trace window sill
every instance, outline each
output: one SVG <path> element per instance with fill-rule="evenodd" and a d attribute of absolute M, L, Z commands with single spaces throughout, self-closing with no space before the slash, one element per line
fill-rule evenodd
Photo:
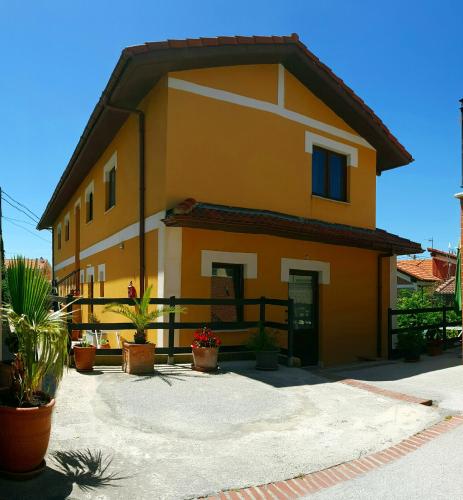
<path fill-rule="evenodd" d="M 311 197 L 313 198 L 322 200 L 330 202 L 338 203 L 344 205 L 349 205 L 352 204 L 348 201 L 337 200 L 332 198 L 324 197 L 325 196 L 316 195 L 312 194 Z"/>
<path fill-rule="evenodd" d="M 86 225 L 88 225 L 92 223 L 93 223 L 94 219 L 92 219 L 90 220 L 85 222 Z"/>
<path fill-rule="evenodd" d="M 105 211 L 104 214 L 105 215 L 111 212 L 116 206 L 117 205 L 114 205 L 112 206 Z"/>

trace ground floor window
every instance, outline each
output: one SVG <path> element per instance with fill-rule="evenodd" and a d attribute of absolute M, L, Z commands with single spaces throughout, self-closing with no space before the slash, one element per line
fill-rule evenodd
<path fill-rule="evenodd" d="M 231 299 L 244 297 L 244 292 L 243 265 L 239 264 L 212 263 L 211 291 L 211 298 L 224 298 Z M 211 308 L 211 320 L 214 322 L 224 322 L 243 321 L 243 305 L 213 305 Z"/>

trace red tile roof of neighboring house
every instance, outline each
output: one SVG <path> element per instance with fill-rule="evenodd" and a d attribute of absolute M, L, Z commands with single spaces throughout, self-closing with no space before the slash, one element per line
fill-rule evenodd
<path fill-rule="evenodd" d="M 379 229 L 368 229 L 332 223 L 264 210 L 219 205 L 197 202 L 191 198 L 182 202 L 173 209 L 168 211 L 164 220 L 166 226 L 199 228 L 243 233 L 264 234 L 302 240 L 314 241 L 331 244 L 364 248 L 399 255 L 423 252 L 420 244 Z"/>
<path fill-rule="evenodd" d="M 290 36 L 239 36 L 162 41 L 146 43 L 124 49 L 99 100 L 92 113 L 70 160 L 58 183 L 38 225 L 39 229 L 51 227 L 59 213 L 125 121 L 130 111 L 122 111 L 107 106 L 114 105 L 128 109 L 136 107 L 162 76 L 169 72 L 182 70 L 243 64 L 282 64 L 350 126 L 377 150 L 377 173 L 413 162 L 413 158 L 368 105 L 323 63 L 294 34 Z"/>
<path fill-rule="evenodd" d="M 434 276 L 433 273 L 432 259 L 408 259 L 404 260 L 397 260 L 397 269 L 400 271 L 421 281 L 441 281 L 438 277 Z"/>
<path fill-rule="evenodd" d="M 445 281 L 437 287 L 436 288 L 435 292 L 441 294 L 449 295 L 453 295 L 455 292 L 455 277 L 452 277 Z"/>
<path fill-rule="evenodd" d="M 51 266 L 48 260 L 41 257 L 39 258 L 26 258 L 25 261 L 27 266 L 34 266 L 38 268 L 44 275 L 47 279 L 51 279 Z M 5 267 L 8 267 L 12 263 L 14 259 L 5 259 Z"/>

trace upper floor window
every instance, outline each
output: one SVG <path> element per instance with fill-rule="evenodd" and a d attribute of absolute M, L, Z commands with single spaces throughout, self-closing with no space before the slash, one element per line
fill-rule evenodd
<path fill-rule="evenodd" d="M 105 185 L 105 210 L 108 210 L 113 207 L 116 203 L 116 183 L 117 161 L 117 152 L 114 153 L 104 166 L 103 171 L 103 181 Z"/>
<path fill-rule="evenodd" d="M 69 214 L 67 214 L 64 221 L 64 229 L 65 235 L 64 237 L 65 241 L 69 241 L 70 235 L 70 219 Z"/>
<path fill-rule="evenodd" d="M 58 250 L 60 250 L 62 245 L 62 228 L 61 224 L 58 224 L 57 229 L 57 246 Z"/>
<path fill-rule="evenodd" d="M 347 201 L 347 157 L 344 155 L 315 146 L 314 145 L 312 155 L 312 194 L 340 201 Z"/>
<path fill-rule="evenodd" d="M 93 220 L 94 214 L 94 192 L 93 181 L 87 188 L 85 194 L 85 205 L 86 217 L 85 219 L 87 223 Z"/>
<path fill-rule="evenodd" d="M 107 174 L 106 189 L 106 210 L 110 209 L 111 207 L 115 206 L 116 202 L 116 167 L 114 166 L 109 170 Z"/>

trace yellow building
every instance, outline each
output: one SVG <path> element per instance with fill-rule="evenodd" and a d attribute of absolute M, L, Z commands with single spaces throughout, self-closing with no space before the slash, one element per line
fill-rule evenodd
<path fill-rule="evenodd" d="M 376 228 L 376 177 L 386 170 L 409 164 L 413 159 L 368 106 L 301 43 L 296 35 L 288 37 L 221 37 L 151 43 L 125 48 L 40 221 L 39 228 L 53 228 L 53 262 L 55 279 L 78 277 L 84 296 L 125 297 L 131 280 L 139 295 L 150 285 L 157 297 L 266 297 L 295 299 L 296 353 L 303 363 L 327 365 L 387 355 L 386 309 L 394 300 L 396 277 L 396 255 L 422 252 L 420 245 Z M 256 315 L 253 310 L 214 306 L 208 310 L 192 307 L 181 317 L 187 321 L 233 320 Z M 244 343 L 247 332 L 223 333 L 224 343 Z M 190 345 L 191 330 L 176 332 L 176 345 Z M 162 348 L 167 338 L 163 331 L 149 331 L 149 338 Z M 281 321 L 285 312 L 274 310 L 268 314 Z"/>

